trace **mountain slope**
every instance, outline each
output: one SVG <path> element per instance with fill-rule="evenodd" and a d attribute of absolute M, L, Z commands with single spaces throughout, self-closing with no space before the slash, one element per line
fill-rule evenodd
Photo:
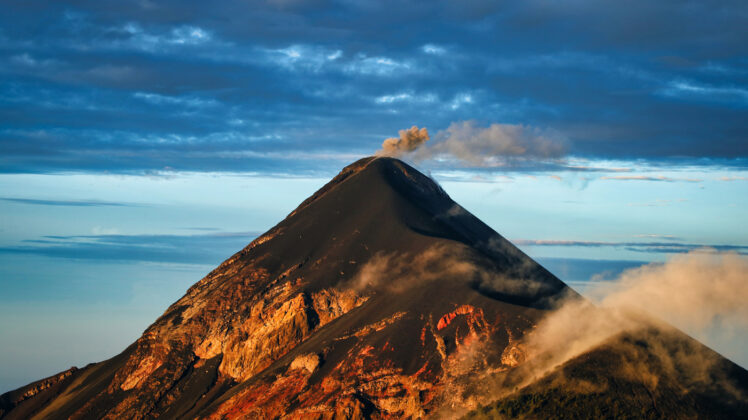
<path fill-rule="evenodd" d="M 503 381 L 525 385 L 513 378 L 529 358 L 521 341 L 560 299 L 580 299 L 571 289 L 453 201 L 433 181 L 398 159 L 365 158 L 351 165 L 304 202 L 283 221 L 241 250 L 188 290 L 128 348 L 115 358 L 48 378 L 0 397 L 0 415 L 9 418 L 247 418 L 329 418 L 450 416 L 492 401 Z"/>
<path fill-rule="evenodd" d="M 533 383 L 468 413 L 464 419 L 503 418 L 552 418 L 563 412 L 576 419 L 671 419 L 675 418 L 702 419 L 737 419 L 748 418 L 748 402 L 746 395 L 748 376 L 745 370 L 672 327 L 660 325 L 656 327 L 651 326 L 613 336 L 601 344 L 568 361 Z"/>

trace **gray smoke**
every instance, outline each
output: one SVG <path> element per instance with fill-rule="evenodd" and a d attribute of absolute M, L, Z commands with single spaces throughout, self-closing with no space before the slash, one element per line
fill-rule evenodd
<path fill-rule="evenodd" d="M 425 128 L 419 129 L 415 126 L 407 130 L 401 130 L 399 138 L 387 138 L 376 155 L 398 157 L 407 156 L 417 161 L 437 159 L 453 159 L 463 166 L 474 167 L 495 167 L 506 166 L 516 161 L 555 159 L 563 157 L 567 150 L 566 141 L 557 133 L 525 125 L 503 124 L 494 123 L 486 127 L 481 127 L 474 121 L 453 122 L 446 130 L 439 131 L 428 144 L 429 136 Z"/>

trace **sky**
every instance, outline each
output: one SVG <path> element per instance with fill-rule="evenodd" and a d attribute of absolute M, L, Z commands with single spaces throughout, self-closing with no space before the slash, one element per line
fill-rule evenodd
<path fill-rule="evenodd" d="M 105 359 L 121 351 L 190 286 L 226 258 L 278 222 L 348 163 L 381 150 L 383 141 L 414 125 L 428 130 L 429 139 L 398 155 L 435 179 L 458 202 L 572 286 L 583 289 L 590 280 L 613 278 L 623 270 L 705 247 L 748 255 L 748 6 L 743 2 L 531 0 L 521 2 L 302 0 L 200 2 L 150 1 L 4 1 L 0 22 L 0 331 L 0 393 L 67 368 Z"/>

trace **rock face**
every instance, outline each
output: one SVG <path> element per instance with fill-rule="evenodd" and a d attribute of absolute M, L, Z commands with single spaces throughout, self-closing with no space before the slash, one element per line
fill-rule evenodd
<path fill-rule="evenodd" d="M 388 158 L 365 158 L 349 166 L 282 221 L 194 285 L 121 354 L 107 361 L 67 371 L 0 397 L 0 418 L 107 418 L 112 419 L 175 418 L 417 418 L 433 415 L 450 417 L 491 402 L 495 380 L 521 369 L 528 357 L 521 338 L 549 311 L 560 296 L 578 298 L 567 286 L 453 201 L 432 180 L 400 161 Z M 737 375 L 744 379 L 745 371 L 737 368 Z"/>

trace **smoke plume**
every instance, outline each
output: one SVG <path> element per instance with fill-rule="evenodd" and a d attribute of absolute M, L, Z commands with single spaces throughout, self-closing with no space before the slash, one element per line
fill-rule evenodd
<path fill-rule="evenodd" d="M 401 130 L 399 138 L 387 138 L 376 155 L 399 157 L 407 155 L 416 161 L 423 161 L 435 159 L 451 159 L 466 167 L 491 167 L 506 166 L 519 161 L 557 159 L 564 156 L 567 149 L 565 140 L 557 133 L 524 125 L 502 124 L 495 123 L 483 128 L 474 121 L 453 122 L 446 130 L 439 131 L 431 142 L 425 143 L 430 138 L 425 128 L 418 129 L 415 125 L 408 130 Z"/>
<path fill-rule="evenodd" d="M 410 129 L 404 130 L 399 130 L 399 138 L 388 138 L 383 141 L 381 150 L 380 150 L 375 154 L 382 156 L 399 157 L 407 153 L 412 152 L 429 140 L 429 135 L 427 130 L 425 127 L 420 129 L 414 125 Z"/>
<path fill-rule="evenodd" d="M 625 271 L 616 281 L 606 283 L 587 292 L 599 305 L 580 299 L 569 299 L 561 303 L 559 308 L 542 320 L 526 340 L 527 354 L 543 360 L 534 367 L 533 376 L 540 376 L 545 371 L 597 346 L 616 335 L 657 325 L 663 320 L 693 336 L 739 364 L 748 365 L 748 353 L 745 349 L 748 325 L 748 258 L 735 253 L 700 250 L 673 257 L 663 264 L 651 264 Z M 706 353 L 692 349 L 691 354 L 658 354 L 661 359 L 668 359 L 671 363 L 686 366 L 709 366 L 710 360 L 684 362 L 673 358 L 709 358 Z"/>
<path fill-rule="evenodd" d="M 721 352 L 744 366 L 748 366 L 748 351 L 744 350 L 748 335 L 748 258 L 733 252 L 720 252 L 702 249 L 674 257 L 664 264 L 651 264 L 625 271 L 614 283 L 603 283 L 589 292 L 590 297 L 600 302 L 605 307 L 625 308 L 647 312 L 677 327 Z"/>
<path fill-rule="evenodd" d="M 434 157 L 440 155 L 450 156 L 470 166 L 493 166 L 505 164 L 507 160 L 516 159 L 542 159 L 557 158 L 563 156 L 566 150 L 565 144 L 558 135 L 532 127 L 523 125 L 503 124 L 494 123 L 487 127 L 479 127 L 475 121 L 453 122 L 445 131 L 438 133 L 432 147 L 424 152 L 424 157 Z"/>

